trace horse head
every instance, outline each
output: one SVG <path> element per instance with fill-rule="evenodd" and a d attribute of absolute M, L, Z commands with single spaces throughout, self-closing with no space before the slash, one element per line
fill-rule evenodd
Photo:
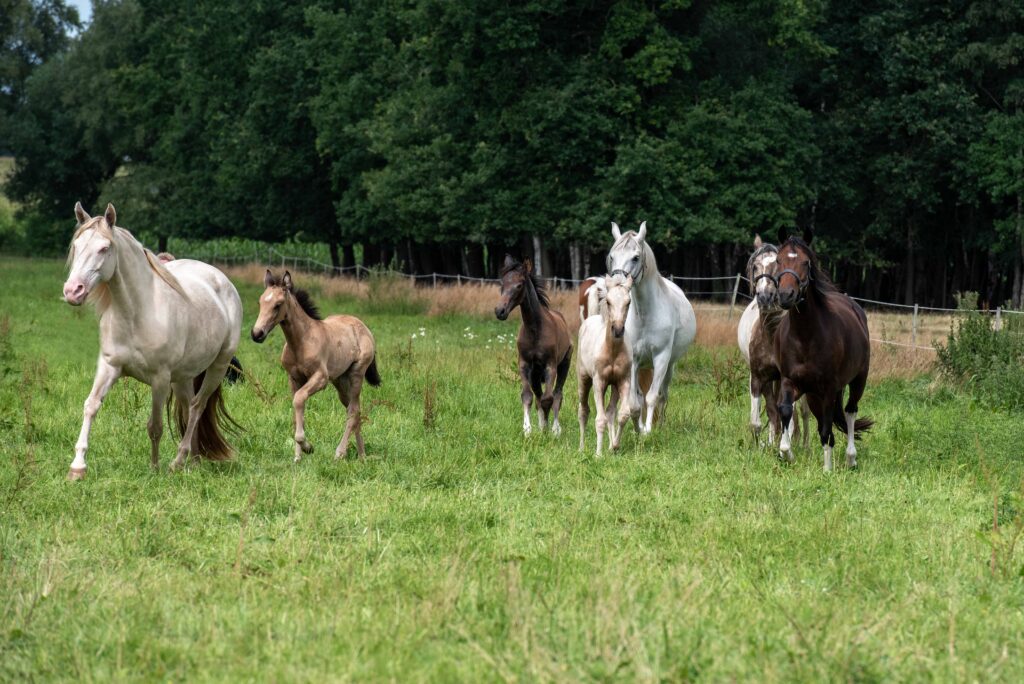
<path fill-rule="evenodd" d="M 259 299 L 259 313 L 256 321 L 251 331 L 251 338 L 258 343 L 262 343 L 267 337 L 274 327 L 287 319 L 288 312 L 287 299 L 293 291 L 293 284 L 290 272 L 286 271 L 283 276 L 279 278 L 273 275 L 271 271 L 267 269 L 264 280 L 265 290 Z"/>
<path fill-rule="evenodd" d="M 763 242 L 758 234 L 754 241 L 755 250 L 747 262 L 747 276 L 750 286 L 750 291 L 760 309 L 767 310 L 776 305 L 778 296 L 778 285 L 775 275 L 777 271 L 778 249 L 775 245 Z"/>
<path fill-rule="evenodd" d="M 504 264 L 499 274 L 501 279 L 499 304 L 495 307 L 495 315 L 500 320 L 506 320 L 512 311 L 522 303 L 526 290 L 526 283 L 532 273 L 532 262 L 528 259 L 524 262 L 519 262 L 510 255 L 506 254 Z"/>
<path fill-rule="evenodd" d="M 631 301 L 631 291 L 633 280 L 632 276 L 615 275 L 607 278 L 601 286 L 601 294 L 606 305 L 607 317 L 614 338 L 621 339 L 624 334 L 626 321 Z"/>
<path fill-rule="evenodd" d="M 112 278 L 117 268 L 117 247 L 115 237 L 116 212 L 112 204 L 108 204 L 103 216 L 91 217 L 78 202 L 75 206 L 77 225 L 68 255 L 69 275 L 63 287 L 64 300 L 75 307 L 81 305 L 98 284 L 107 282 Z"/>
<path fill-rule="evenodd" d="M 790 235 L 784 227 L 780 232 L 780 242 L 778 253 L 776 279 L 779 303 L 782 308 L 788 310 L 799 304 L 805 297 L 808 286 L 815 278 L 815 274 L 818 270 L 816 255 L 810 246 L 814 232 L 805 229 L 803 239 Z"/>
<path fill-rule="evenodd" d="M 653 252 L 646 243 L 646 222 L 642 222 L 637 232 L 622 233 L 616 223 L 612 221 L 612 232 L 615 242 L 608 254 L 606 262 L 609 276 L 617 275 L 628 276 L 636 283 L 641 281 L 649 264 L 653 259 Z"/>

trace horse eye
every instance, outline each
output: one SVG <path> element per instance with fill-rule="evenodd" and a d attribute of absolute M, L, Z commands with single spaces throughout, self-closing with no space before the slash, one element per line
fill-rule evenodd
<path fill-rule="evenodd" d="M 109 250 L 109 246 L 104 246 L 97 249 L 98 253 L 103 254 L 107 253 Z"/>

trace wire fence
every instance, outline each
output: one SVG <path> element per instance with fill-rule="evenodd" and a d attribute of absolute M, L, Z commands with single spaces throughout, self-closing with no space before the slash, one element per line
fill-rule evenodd
<path fill-rule="evenodd" d="M 934 352 L 936 339 L 948 332 L 953 316 L 970 313 L 963 309 L 904 304 L 851 296 L 874 318 L 873 329 L 882 328 L 882 337 L 871 337 L 872 342 L 893 347 Z M 371 268 L 360 265 L 338 267 L 312 258 L 284 254 L 270 246 L 266 251 L 258 250 L 249 255 L 210 253 L 189 255 L 188 258 L 226 265 L 241 265 L 256 264 L 272 267 L 290 268 L 297 271 L 363 278 L 373 275 L 406 279 L 420 286 L 437 286 L 472 284 L 500 284 L 500 279 L 441 273 L 412 274 L 392 269 Z M 743 274 L 720 276 L 664 276 L 682 287 L 688 297 L 709 300 L 720 299 L 730 303 L 730 315 L 737 304 L 753 299 L 740 285 L 749 281 Z M 995 330 L 1003 330 L 1003 316 L 1023 316 L 1024 312 L 998 307 L 994 310 L 984 309 L 975 313 L 993 316 Z M 583 280 L 551 276 L 545 279 L 549 287 L 562 290 L 579 288 Z M 1024 335 L 1022 331 L 1006 330 L 1007 334 Z"/>

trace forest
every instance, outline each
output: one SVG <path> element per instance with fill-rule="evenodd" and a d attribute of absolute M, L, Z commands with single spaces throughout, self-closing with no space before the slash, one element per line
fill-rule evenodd
<path fill-rule="evenodd" d="M 62 0 L 0 0 L 0 153 L 16 160 L 2 192 L 15 203 L 20 233 L 0 235 L 2 251 L 57 255 L 67 250 L 76 200 L 92 209 L 112 200 L 125 225 L 162 249 L 175 239 L 239 236 L 272 242 L 291 240 L 327 243 L 335 265 L 388 265 L 410 272 L 492 276 L 506 252 L 536 257 L 542 275 L 578 278 L 601 269 L 613 219 L 626 229 L 646 219 L 661 269 L 679 276 L 733 275 L 744 267 L 755 232 L 774 239 L 780 229 L 814 228 L 815 244 L 840 288 L 867 298 L 945 306 L 958 291 L 978 291 L 984 305 L 1021 307 L 1024 291 L 1024 3 L 1007 0 L 525 0 L 257 0 L 97 0 L 87 26 Z"/>

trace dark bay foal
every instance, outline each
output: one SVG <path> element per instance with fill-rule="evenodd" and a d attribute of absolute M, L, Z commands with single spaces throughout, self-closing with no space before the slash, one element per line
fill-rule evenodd
<path fill-rule="evenodd" d="M 544 287 L 534 272 L 531 261 L 519 262 L 507 254 L 501 273 L 501 296 L 494 313 L 499 320 L 506 320 L 514 308 L 520 307 L 523 321 L 517 340 L 520 373 L 522 384 L 523 430 L 526 435 L 531 432 L 529 412 L 535 395 L 538 403 L 537 412 L 538 423 L 541 430 L 546 428 L 549 417 L 553 413 L 551 429 L 553 434 L 560 435 L 561 427 L 558 419 L 563 387 L 571 363 L 572 345 L 566 322 L 562 314 L 549 308 L 547 295 Z"/>

